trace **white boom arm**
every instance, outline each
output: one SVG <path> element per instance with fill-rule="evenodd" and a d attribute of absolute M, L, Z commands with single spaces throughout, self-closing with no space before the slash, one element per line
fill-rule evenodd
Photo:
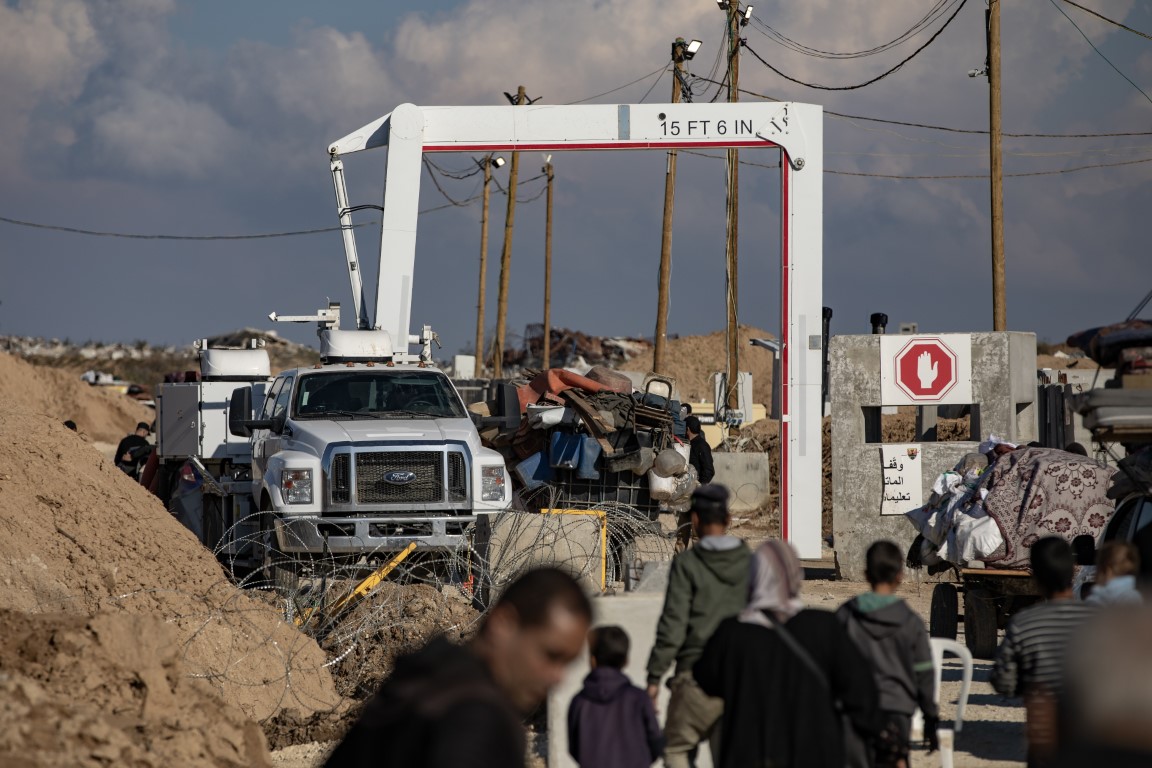
<path fill-rule="evenodd" d="M 374 324 L 398 340 L 409 338 L 422 153 L 427 152 L 488 152 L 690 148 L 781 148 L 781 335 L 783 348 L 780 386 L 782 451 L 781 488 L 783 534 L 804 557 L 820 557 L 821 501 L 822 339 L 823 110 L 817 105 L 760 102 L 731 104 L 535 105 L 520 108 L 469 106 L 418 107 L 409 103 L 329 145 L 333 161 L 349 153 L 388 145 L 380 244 L 380 259 Z"/>

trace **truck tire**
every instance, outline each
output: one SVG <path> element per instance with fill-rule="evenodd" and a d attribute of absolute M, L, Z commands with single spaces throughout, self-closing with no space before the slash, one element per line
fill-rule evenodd
<path fill-rule="evenodd" d="M 260 518 L 261 530 L 260 540 L 263 552 L 261 560 L 262 585 L 290 599 L 293 598 L 299 586 L 299 577 L 297 564 L 290 556 L 280 552 L 274 532 L 275 514 L 266 500 L 262 506 Z"/>
<path fill-rule="evenodd" d="M 997 631 L 998 627 L 996 602 L 990 591 L 983 589 L 966 590 L 964 602 L 964 617 L 965 643 L 975 658 L 990 659 L 994 657 L 997 646 Z"/>
<path fill-rule="evenodd" d="M 959 615 L 958 592 L 955 585 L 950 583 L 939 583 L 934 587 L 931 599 L 930 618 L 930 636 L 955 640 L 957 636 Z"/>

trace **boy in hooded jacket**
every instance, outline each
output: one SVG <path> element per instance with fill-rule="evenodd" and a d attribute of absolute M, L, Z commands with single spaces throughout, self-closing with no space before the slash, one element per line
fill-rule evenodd
<path fill-rule="evenodd" d="M 627 663 L 630 641 L 625 631 L 620 626 L 603 626 L 590 631 L 589 644 L 591 672 L 585 678 L 583 688 L 573 699 L 568 709 L 568 745 L 570 754 L 580 766 L 592 768 L 648 768 L 664 751 L 664 738 L 657 721 L 654 707 L 646 692 L 631 683 L 622 670 Z"/>
<path fill-rule="evenodd" d="M 875 746 L 875 765 L 880 768 L 889 766 L 907 768 L 909 764 L 911 718 L 918 706 L 924 715 L 924 733 L 931 751 L 937 748 L 938 707 L 936 703 L 933 664 L 928 634 L 922 620 L 896 593 L 903 579 L 904 558 L 899 548 L 891 541 L 877 541 L 870 546 L 866 555 L 866 576 L 872 591 L 858 596 L 841 606 L 837 614 L 853 641 L 872 665 L 879 694 L 879 706 L 887 723 L 884 737 Z"/>

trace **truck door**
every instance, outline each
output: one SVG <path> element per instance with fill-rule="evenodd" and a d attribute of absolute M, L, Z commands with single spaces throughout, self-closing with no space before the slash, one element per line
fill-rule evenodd
<path fill-rule="evenodd" d="M 267 452 L 267 445 L 270 434 L 269 430 L 263 429 L 253 430 L 252 439 L 252 466 L 253 478 L 256 488 L 261 483 L 267 464 L 267 457 L 275 452 Z M 278 377 L 268 390 L 260 411 L 257 415 L 257 419 L 270 419 L 274 410 L 276 401 L 284 387 L 286 377 Z"/>

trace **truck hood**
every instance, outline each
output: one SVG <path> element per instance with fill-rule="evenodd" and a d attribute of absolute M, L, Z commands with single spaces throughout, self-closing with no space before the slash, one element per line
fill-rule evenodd
<path fill-rule="evenodd" d="M 367 444 L 378 442 L 393 443 L 407 441 L 419 443 L 440 443 L 446 441 L 465 443 L 474 453 L 479 446 L 474 445 L 475 428 L 469 419 L 422 419 L 400 420 L 359 419 L 355 420 L 308 420 L 292 421 L 293 439 L 319 449 L 333 443 L 350 443 Z"/>

